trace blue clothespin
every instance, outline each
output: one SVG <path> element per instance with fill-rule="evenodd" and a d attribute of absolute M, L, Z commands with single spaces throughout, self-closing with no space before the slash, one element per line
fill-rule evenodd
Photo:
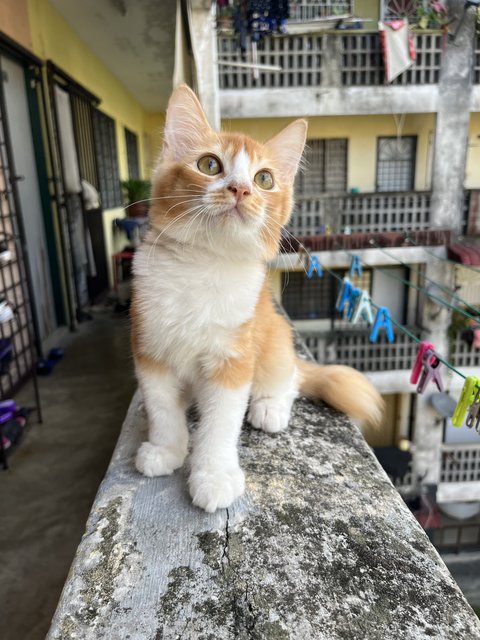
<path fill-rule="evenodd" d="M 373 316 L 371 306 L 371 302 L 369 294 L 366 290 L 362 290 L 359 298 L 357 299 L 355 307 L 351 318 L 351 322 L 355 324 L 361 318 L 370 324 L 374 323 L 373 322 Z"/>
<path fill-rule="evenodd" d="M 344 276 L 342 287 L 339 293 L 336 303 L 336 309 L 339 311 L 343 311 L 346 305 L 350 299 L 354 288 L 348 278 Z"/>
<path fill-rule="evenodd" d="M 370 342 L 374 343 L 377 341 L 379 329 L 384 326 L 387 338 L 389 342 L 394 342 L 394 335 L 391 322 L 390 313 L 387 307 L 379 307 L 376 315 L 372 330 L 369 337 Z"/>
<path fill-rule="evenodd" d="M 357 303 L 361 296 L 361 290 L 357 288 L 352 288 L 350 296 L 346 302 L 346 315 L 347 319 L 351 321 L 354 310 Z"/>
<path fill-rule="evenodd" d="M 323 271 L 321 266 L 317 257 L 311 255 L 309 263 L 309 268 L 307 274 L 307 278 L 311 278 L 314 272 L 316 272 L 320 278 L 323 277 Z"/>
<path fill-rule="evenodd" d="M 352 255 L 349 273 L 349 276 L 352 277 L 356 272 L 361 278 L 362 274 L 362 266 L 359 257 L 356 255 Z"/>

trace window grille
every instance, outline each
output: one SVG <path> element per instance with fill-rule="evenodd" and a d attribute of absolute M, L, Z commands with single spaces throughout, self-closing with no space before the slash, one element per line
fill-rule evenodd
<path fill-rule="evenodd" d="M 302 196 L 313 195 L 325 192 L 345 192 L 347 188 L 347 161 L 348 139 L 308 139 L 305 154 L 305 170 L 298 174 L 296 182 L 296 194 Z"/>
<path fill-rule="evenodd" d="M 282 303 L 289 317 L 293 319 L 322 319 L 331 318 L 333 313 L 340 318 L 340 314 L 334 310 L 335 300 L 337 293 L 337 281 L 329 274 L 324 274 L 323 278 L 319 278 L 315 275 L 310 279 L 306 276 L 305 272 L 287 272 L 283 274 L 283 292 Z"/>
<path fill-rule="evenodd" d="M 378 138 L 377 145 L 377 191 L 387 192 L 388 191 L 411 191 L 414 187 L 415 159 L 416 149 L 416 136 L 407 136 L 405 137 L 392 137 Z"/>
<path fill-rule="evenodd" d="M 138 138 L 136 134 L 129 130 L 130 129 L 125 128 L 125 139 L 127 155 L 128 173 L 130 178 L 139 178 L 140 176 L 139 166 L 138 145 Z"/>
<path fill-rule="evenodd" d="M 115 121 L 111 118 L 96 108 L 94 111 L 94 121 L 95 144 L 97 160 L 100 192 L 104 209 L 112 208 L 117 206 L 121 206 L 123 202 L 119 174 L 117 149 L 115 127 Z"/>

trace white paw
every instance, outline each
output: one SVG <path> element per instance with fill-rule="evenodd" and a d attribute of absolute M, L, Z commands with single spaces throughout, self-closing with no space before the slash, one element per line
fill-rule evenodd
<path fill-rule="evenodd" d="M 143 442 L 139 448 L 136 457 L 135 464 L 138 471 L 147 477 L 151 477 L 169 475 L 176 469 L 182 466 L 186 455 L 186 451 L 177 451 L 172 448 L 168 448 L 155 445 L 149 442 Z"/>
<path fill-rule="evenodd" d="M 247 419 L 253 427 L 269 433 L 275 433 L 286 429 L 288 425 L 290 414 L 290 405 L 286 403 L 283 399 L 273 398 L 265 398 L 252 401 L 250 407 Z"/>
<path fill-rule="evenodd" d="M 227 468 L 229 469 L 212 467 L 193 469 L 189 479 L 189 489 L 193 504 L 203 509 L 208 512 L 213 512 L 219 508 L 227 508 L 238 497 L 244 493 L 245 487 L 245 479 L 244 474 L 240 467 Z"/>

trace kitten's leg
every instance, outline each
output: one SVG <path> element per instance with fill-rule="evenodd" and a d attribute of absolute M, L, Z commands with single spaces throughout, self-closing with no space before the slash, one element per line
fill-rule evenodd
<path fill-rule="evenodd" d="M 148 416 L 149 428 L 148 442 L 142 443 L 138 450 L 135 463 L 138 470 L 145 475 L 151 477 L 171 474 L 174 470 L 182 466 L 188 450 L 188 431 L 186 422 L 185 407 L 181 395 L 181 389 L 177 379 L 168 367 L 145 358 L 136 359 L 136 371 Z"/>
<path fill-rule="evenodd" d="M 247 375 L 236 376 L 238 382 L 235 386 L 220 384 L 213 379 L 200 384 L 197 394 L 197 402 L 201 417 L 199 426 L 193 437 L 194 442 L 191 460 L 191 472 L 189 480 L 189 488 L 194 504 L 210 512 L 227 507 L 244 492 L 244 475 L 239 464 L 237 445 L 239 435 L 247 407 L 251 384 L 250 380 L 253 367 L 251 367 Z"/>
<path fill-rule="evenodd" d="M 284 318 L 276 313 L 272 308 L 267 310 L 268 322 L 264 320 L 264 326 L 269 329 L 260 336 L 261 342 L 258 346 L 258 354 L 252 389 L 252 396 L 248 416 L 248 420 L 255 428 L 272 433 L 278 432 L 287 428 L 293 402 L 298 394 L 299 373 L 296 366 L 290 326 Z"/>

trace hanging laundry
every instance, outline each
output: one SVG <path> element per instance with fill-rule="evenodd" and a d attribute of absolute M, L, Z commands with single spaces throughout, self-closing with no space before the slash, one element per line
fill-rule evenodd
<path fill-rule="evenodd" d="M 379 23 L 379 33 L 387 82 L 391 82 L 402 73 L 410 68 L 413 64 L 416 58 L 416 53 L 413 38 L 408 29 L 408 20 L 396 20 L 391 22 Z"/>

